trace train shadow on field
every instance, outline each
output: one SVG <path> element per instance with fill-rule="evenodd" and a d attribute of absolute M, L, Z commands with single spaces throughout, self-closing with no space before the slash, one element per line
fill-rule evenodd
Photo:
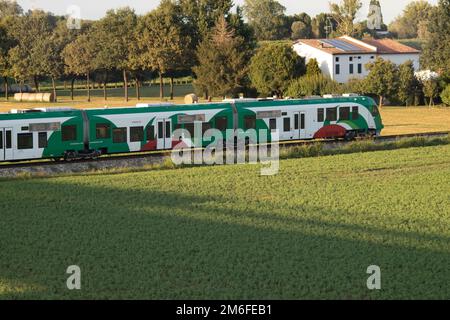
<path fill-rule="evenodd" d="M 177 192 L 163 192 L 148 188 L 128 189 L 81 183 L 70 183 L 66 180 L 40 179 L 40 180 L 2 182 L 0 210 L 1 225 L 0 230 L 0 299 L 60 299 L 99 299 L 104 298 L 141 299 L 373 299 L 450 298 L 450 274 L 447 269 L 450 264 L 449 237 L 381 228 L 367 225 L 315 219 L 324 209 L 318 206 L 305 206 L 286 213 L 276 208 L 272 211 L 235 207 L 226 196 L 201 196 L 189 194 L 184 189 Z M 70 292 L 66 287 L 66 268 L 71 265 L 79 265 L 82 271 L 82 290 Z M 366 286 L 367 267 L 374 264 L 382 268 L 382 291 L 369 291 Z M 349 214 L 335 209 L 336 217 Z M 385 221 L 386 225 L 397 225 L 398 221 Z M 1 283 L 9 283 L 10 288 L 2 288 Z"/>

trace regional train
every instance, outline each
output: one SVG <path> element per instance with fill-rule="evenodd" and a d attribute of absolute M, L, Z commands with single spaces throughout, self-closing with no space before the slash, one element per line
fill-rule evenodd
<path fill-rule="evenodd" d="M 51 108 L 38 108 L 26 110 L 13 110 L 8 113 L 0 113 L 0 162 L 39 159 L 66 160 L 84 158 L 95 158 L 99 155 L 172 149 L 181 141 L 188 146 L 207 146 L 212 140 L 202 139 L 193 141 L 197 128 L 201 127 L 201 134 L 212 128 L 224 133 L 224 140 L 236 139 L 235 133 L 255 129 L 258 135 L 262 132 L 268 132 L 264 141 L 279 141 L 325 139 L 352 139 L 359 136 L 379 136 L 383 128 L 381 116 L 374 100 L 369 97 L 348 95 L 346 96 L 318 97 L 290 100 L 262 99 L 236 99 L 213 103 L 183 105 L 163 104 L 140 104 L 135 107 L 91 109 Z M 184 129 L 191 135 L 174 137 L 175 129 Z"/>

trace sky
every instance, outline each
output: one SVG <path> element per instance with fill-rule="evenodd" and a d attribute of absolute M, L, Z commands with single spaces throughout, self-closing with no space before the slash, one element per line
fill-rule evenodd
<path fill-rule="evenodd" d="M 142 14 L 147 12 L 154 8 L 158 5 L 159 0 L 66 0 L 20 0 L 16 1 L 25 9 L 38 8 L 60 15 L 68 14 L 69 8 L 74 5 L 79 7 L 81 12 L 81 18 L 86 19 L 98 19 L 102 17 L 108 9 L 112 9 L 129 6 L 135 9 L 137 13 Z M 329 2 L 339 2 L 339 0 L 279 0 L 287 9 L 287 14 L 292 14 L 305 12 L 312 16 L 322 12 L 327 12 L 329 8 Z M 399 15 L 407 4 L 414 0 L 380 0 L 384 17 L 385 23 L 391 22 L 395 17 Z M 370 0 L 361 0 L 364 4 L 359 17 L 364 20 L 368 13 L 368 7 Z M 245 0 L 234 0 L 236 4 L 242 4 Z M 432 4 L 436 4 L 439 0 L 427 0 Z"/>

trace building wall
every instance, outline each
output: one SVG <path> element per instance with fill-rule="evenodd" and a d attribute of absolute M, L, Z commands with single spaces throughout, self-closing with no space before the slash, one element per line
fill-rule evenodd
<path fill-rule="evenodd" d="M 413 61 L 414 67 L 416 71 L 420 71 L 420 54 L 380 54 L 379 56 L 385 60 L 388 60 L 398 65 L 402 64 L 409 60 Z"/>
<path fill-rule="evenodd" d="M 305 58 L 307 64 L 311 58 L 315 58 L 318 62 L 320 68 L 323 74 L 329 76 L 333 79 L 333 59 L 332 55 L 324 52 L 318 49 L 306 45 L 294 44 L 294 49 L 300 56 Z"/>
<path fill-rule="evenodd" d="M 366 70 L 365 65 L 375 60 L 377 56 L 374 54 L 345 54 L 341 55 L 334 55 L 333 57 L 334 75 L 333 79 L 340 83 L 346 83 L 351 79 L 356 78 L 360 79 L 365 77 L 368 75 L 368 71 Z M 339 65 L 340 70 L 339 74 L 336 73 L 336 65 Z M 353 73 L 350 73 L 350 65 L 353 65 Z M 360 74 L 358 68 L 359 64 L 361 68 L 361 73 Z M 336 61 L 338 57 L 339 61 Z M 349 60 L 352 58 L 352 61 Z"/>

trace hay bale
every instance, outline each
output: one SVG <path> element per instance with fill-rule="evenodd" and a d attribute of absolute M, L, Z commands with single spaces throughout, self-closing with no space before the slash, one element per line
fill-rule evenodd
<path fill-rule="evenodd" d="M 15 93 L 14 96 L 14 100 L 18 102 L 21 102 L 22 100 L 22 95 L 24 94 L 20 93 Z"/>
<path fill-rule="evenodd" d="M 44 97 L 44 93 L 37 93 L 34 95 L 34 99 L 36 99 L 33 101 L 44 102 L 43 97 Z"/>
<path fill-rule="evenodd" d="M 55 101 L 55 97 L 53 93 L 44 93 L 43 95 L 42 102 L 53 102 Z"/>
<path fill-rule="evenodd" d="M 197 95 L 195 94 L 189 94 L 185 96 L 184 100 L 185 104 L 194 104 L 199 102 L 199 99 Z"/>

